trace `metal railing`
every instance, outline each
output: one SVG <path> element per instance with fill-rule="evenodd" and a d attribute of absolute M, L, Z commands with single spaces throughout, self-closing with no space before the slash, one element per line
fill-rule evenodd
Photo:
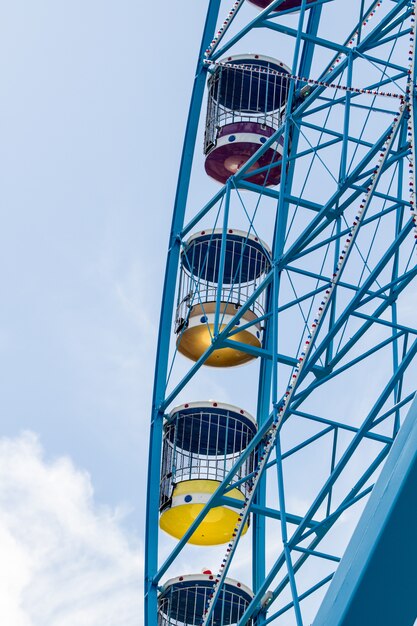
<path fill-rule="evenodd" d="M 175 484 L 185 481 L 194 480 L 207 480 L 222 481 L 251 441 L 256 433 L 256 427 L 249 424 L 231 413 L 223 414 L 216 413 L 208 408 L 204 408 L 191 414 L 177 414 L 174 420 L 165 426 L 164 431 L 160 494 L 160 506 L 161 510 L 169 505 Z M 254 455 L 251 454 L 233 478 L 233 482 L 238 482 L 253 471 Z M 246 495 L 248 485 L 245 481 L 239 488 Z"/>
<path fill-rule="evenodd" d="M 191 580 L 186 584 L 182 584 L 180 588 L 174 585 L 160 596 L 158 604 L 158 626 L 195 626 L 201 623 L 202 614 L 201 607 L 205 607 L 212 591 L 212 585 L 208 584 L 202 585 Z M 249 605 L 248 599 L 235 592 L 229 587 L 225 587 L 221 591 L 215 612 L 208 623 L 211 626 L 231 626 L 238 623 Z M 252 624 L 252 619 L 246 625 Z"/>
<path fill-rule="evenodd" d="M 203 319 L 211 310 L 209 304 L 216 302 L 220 291 L 221 313 L 220 324 L 225 314 L 232 314 L 247 302 L 270 270 L 270 262 L 266 253 L 259 248 L 259 244 L 255 246 L 250 239 L 243 239 L 232 242 L 228 254 L 221 289 L 216 281 L 220 280 L 219 272 L 221 249 L 221 237 L 211 241 L 195 239 L 182 255 L 176 314 L 176 332 L 180 332 L 188 323 L 189 318 L 196 306 Z M 253 303 L 248 310 L 257 318 L 264 316 L 266 294 L 265 290 Z"/>
<path fill-rule="evenodd" d="M 270 134 L 282 124 L 289 90 L 290 79 L 265 70 L 261 72 L 258 65 L 245 65 L 245 69 L 232 66 L 217 66 L 208 83 L 208 96 L 204 143 L 204 153 L 206 154 L 215 146 L 223 128 L 229 124 L 241 122 L 253 122 L 259 124 L 264 130 L 271 129 Z"/>

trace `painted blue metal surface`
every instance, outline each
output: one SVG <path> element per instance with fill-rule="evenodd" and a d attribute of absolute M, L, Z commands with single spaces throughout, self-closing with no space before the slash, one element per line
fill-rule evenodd
<path fill-rule="evenodd" d="M 312 626 L 357 626 L 361 624 L 377 624 L 381 626 L 413 626 L 417 617 L 417 401 L 415 400 L 392 448 L 342 560 Z"/>
<path fill-rule="evenodd" d="M 326 544 L 328 537 L 338 547 L 337 527 L 344 514 L 372 494 L 374 476 L 405 439 L 410 418 L 399 428 L 415 392 L 415 381 L 410 374 L 417 358 L 417 325 L 406 309 L 415 301 L 416 258 L 405 171 L 413 157 L 409 139 L 409 108 L 391 94 L 382 97 L 375 92 L 405 90 L 408 73 L 407 48 L 412 26 L 413 1 L 387 2 L 375 23 L 366 27 L 380 5 L 374 0 L 351 2 L 357 23 L 341 42 L 321 28 L 327 10 L 339 0 L 324 1 L 307 10 L 305 0 L 291 26 L 275 11 L 281 0 L 275 0 L 263 11 L 240 21 L 229 40 L 225 34 L 235 15 L 229 13 L 204 63 L 204 47 L 209 45 L 220 3 L 212 0 L 199 59 L 171 232 L 156 370 L 149 467 L 146 626 L 156 626 L 157 588 L 186 551 L 188 539 L 211 509 L 222 504 L 240 511 L 241 502 L 230 496 L 236 472 L 257 449 L 262 451 L 284 403 L 287 380 L 297 379 L 279 426 L 274 446 L 258 478 L 256 469 L 238 483 L 255 484 L 254 496 L 249 505 L 252 537 L 252 587 L 255 595 L 238 626 L 289 623 L 301 626 L 312 622 L 312 602 L 330 581 L 341 556 Z M 194 380 L 210 353 L 227 346 L 258 358 L 257 420 L 258 431 L 190 527 L 162 561 L 158 564 L 157 501 L 163 418 L 181 393 L 192 389 Z M 288 109 L 282 124 L 213 196 L 204 199 L 184 224 L 185 207 L 206 71 L 214 72 L 217 60 L 242 49 L 247 35 L 264 30 L 270 35 L 292 39 L 291 79 L 288 85 Z M 236 271 L 227 234 L 230 215 L 240 203 L 248 235 L 257 231 L 261 202 L 275 203 L 276 220 L 268 243 L 272 249 L 271 270 L 226 324 L 222 320 L 220 288 L 215 295 L 216 311 L 211 345 L 197 362 L 181 368 L 172 385 L 166 383 L 176 365 L 176 352 L 169 347 L 174 311 L 175 285 L 181 250 L 187 255 L 187 237 L 199 228 L 207 232 L 222 223 L 222 232 L 215 236 L 221 253 L 207 257 L 210 277 L 220 286 L 230 284 Z M 389 490 L 396 486 L 400 514 L 392 528 L 388 511 L 381 545 L 399 558 L 404 572 L 408 572 L 407 545 L 391 547 L 409 502 L 404 478 L 390 483 Z M 288 467 L 297 462 L 297 472 L 305 472 L 314 482 L 316 445 L 326 452 L 327 469 L 304 503 L 294 510 L 296 478 L 288 482 Z M 284 148 L 279 164 L 283 175 L 279 188 L 270 188 L 248 181 L 255 172 L 269 172 L 270 166 L 259 167 L 258 159 L 279 140 Z M 376 565 L 382 569 L 381 561 L 365 558 L 361 591 L 337 596 L 352 612 L 367 594 L 376 593 Z M 251 328 L 259 322 L 265 326 L 262 348 L 234 340 L 239 330 Z M 266 313 L 255 322 L 243 318 L 261 295 L 266 296 Z M 364 406 L 339 410 L 338 396 L 330 391 L 336 383 L 341 398 L 362 397 Z M 226 572 L 239 550 L 240 533 L 238 529 L 221 566 Z M 345 624 L 383 623 L 372 611 L 372 620 L 354 612 Z M 357 230 L 360 243 L 351 244 L 353 220 L 358 207 L 365 209 Z M 308 175 L 316 162 L 322 165 L 323 182 L 318 180 L 319 194 Z M 405 596 L 412 591 L 404 586 L 404 620 L 413 613 L 413 605 Z M 271 543 L 267 531 L 269 521 L 277 524 L 279 539 Z M 358 89 L 363 63 L 379 71 L 365 76 Z M 329 307 L 321 315 L 316 306 L 331 292 Z M 305 339 L 311 344 L 300 367 L 299 356 Z M 246 275 L 253 275 L 253 260 L 239 266 Z M 202 618 L 206 625 L 218 609 L 214 604 Z M 256 209 L 250 214 L 245 193 L 255 200 Z M 235 95 L 231 89 L 223 94 L 223 101 L 232 103 Z M 235 14 L 245 15 L 244 3 L 236 3 Z M 339 623 L 327 615 L 322 623 L 328 626 Z M 314 562 L 319 563 L 320 576 L 314 578 Z M 377 550 L 381 538 L 374 535 L 373 548 Z M 317 80 L 308 85 L 314 67 Z M 377 485 L 390 467 L 389 460 Z M 200 444 L 190 440 L 190 450 Z M 306 619 L 304 605 L 311 606 Z M 347 261 L 339 271 L 341 257 Z"/>
<path fill-rule="evenodd" d="M 175 299 L 175 289 L 180 250 L 179 232 L 182 230 L 193 159 L 193 152 L 197 131 L 206 78 L 206 71 L 202 63 L 203 52 L 212 38 L 220 7 L 220 0 L 210 0 L 195 77 L 186 130 L 172 221 L 161 311 L 155 371 L 154 391 L 153 395 L 148 470 L 145 551 L 145 626 L 157 626 L 157 584 L 154 579 L 158 568 L 159 484 L 164 410 L 161 406 L 165 392 L 168 367 L 166 356 L 169 349 L 173 308 Z"/>

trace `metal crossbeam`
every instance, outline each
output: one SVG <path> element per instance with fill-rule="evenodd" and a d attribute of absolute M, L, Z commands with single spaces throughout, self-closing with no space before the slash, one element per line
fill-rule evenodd
<path fill-rule="evenodd" d="M 169 570 L 186 561 L 187 542 L 215 507 L 227 507 L 239 516 L 202 616 L 193 616 L 193 624 L 211 625 L 227 574 L 240 550 L 243 525 L 250 520 L 253 599 L 237 619 L 237 626 L 291 623 L 301 626 L 311 623 L 315 593 L 332 584 L 313 626 L 359 624 L 363 622 L 409 626 L 417 611 L 409 582 L 415 582 L 405 553 L 414 540 L 408 525 L 411 483 L 417 483 L 416 403 L 402 427 L 401 423 L 416 390 L 410 373 L 417 356 L 417 328 L 413 321 L 417 269 L 413 234 L 417 234 L 415 207 L 415 138 L 414 0 L 354 2 L 346 35 L 339 41 L 334 30 L 320 27 L 338 0 L 321 0 L 310 6 L 303 0 L 293 21 L 283 19 L 278 0 L 256 15 L 237 0 L 220 28 L 217 23 L 222 0 L 210 0 L 196 71 L 169 240 L 152 406 L 148 489 L 145 582 L 145 626 L 172 626 L 168 616 L 158 617 L 158 592 Z M 185 392 L 193 398 L 193 381 L 215 350 L 230 349 L 258 360 L 257 432 L 207 497 L 185 534 L 168 549 L 160 550 L 158 532 L 159 482 L 163 427 L 173 403 Z M 221 58 L 241 51 L 255 32 L 280 41 L 291 40 L 290 74 L 286 83 L 286 106 L 274 128 L 220 189 L 197 204 L 188 195 L 207 76 L 225 65 Z M 207 322 L 209 345 L 197 360 L 185 367 L 171 336 L 179 264 L 195 229 L 221 228 L 212 325 Z M 269 237 L 268 270 L 254 282 L 253 292 L 226 319 L 223 292 L 227 292 L 227 237 L 231 216 L 241 215 L 248 235 L 263 233 L 262 215 L 276 218 Z M 348 511 L 353 515 L 367 502 L 365 515 L 341 563 L 345 546 L 338 536 L 342 516 Z M 279 188 L 252 182 L 257 175 L 281 172 Z M 205 311 L 200 277 L 193 282 L 191 307 L 197 302 Z M 228 378 L 230 396 L 245 386 L 245 373 Z M 397 576 L 386 585 L 386 560 L 398 556 Z M 263 333 L 262 344 L 251 345 L 243 340 L 241 332 L 256 332 Z M 268 150 L 276 151 L 280 140 L 279 160 L 258 163 Z M 262 310 L 257 318 L 245 317 L 262 297 Z M 317 561 L 320 565 L 315 579 L 308 564 Z M 397 553 L 393 547 L 398 536 L 406 538 Z M 193 269 L 187 258 L 183 269 L 191 276 Z M 395 612 L 393 598 L 400 599 L 402 609 Z M 247 494 L 244 501 L 235 496 L 238 488 Z"/>

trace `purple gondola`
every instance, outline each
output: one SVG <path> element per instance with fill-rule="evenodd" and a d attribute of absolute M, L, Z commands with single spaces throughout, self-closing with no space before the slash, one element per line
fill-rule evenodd
<path fill-rule="evenodd" d="M 224 184 L 230 176 L 236 173 L 276 131 L 282 122 L 286 106 L 290 71 L 288 67 L 281 62 L 272 58 L 253 54 L 229 57 L 219 62 L 209 80 L 209 88 L 204 150 L 206 156 L 205 167 L 207 174 L 219 182 Z M 272 186 L 280 183 L 283 148 L 283 137 L 270 145 L 266 151 L 252 164 L 248 172 L 262 169 L 246 179 L 260 185 Z"/>
<path fill-rule="evenodd" d="M 300 11 L 302 4 L 301 0 L 285 0 L 274 10 L 277 12 L 281 12 L 291 10 L 295 10 Z M 261 9 L 265 9 L 270 4 L 272 0 L 248 0 L 253 4 Z M 307 0 L 306 4 L 308 8 L 312 3 L 313 5 L 317 0 Z"/>

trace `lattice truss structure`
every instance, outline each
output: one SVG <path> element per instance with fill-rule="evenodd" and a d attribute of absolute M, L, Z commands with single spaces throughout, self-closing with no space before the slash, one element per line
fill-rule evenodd
<path fill-rule="evenodd" d="M 210 0 L 194 85 L 175 202 L 162 307 L 152 414 L 148 489 L 146 581 L 146 626 L 178 624 L 310 625 L 413 398 L 416 384 L 411 368 L 417 352 L 416 214 L 414 200 L 415 129 L 414 0 L 329 0 L 305 2 L 238 0 L 231 9 L 219 0 Z M 208 565 L 193 591 L 186 590 L 187 575 Z M 228 396 L 200 402 L 205 389 Z"/>

